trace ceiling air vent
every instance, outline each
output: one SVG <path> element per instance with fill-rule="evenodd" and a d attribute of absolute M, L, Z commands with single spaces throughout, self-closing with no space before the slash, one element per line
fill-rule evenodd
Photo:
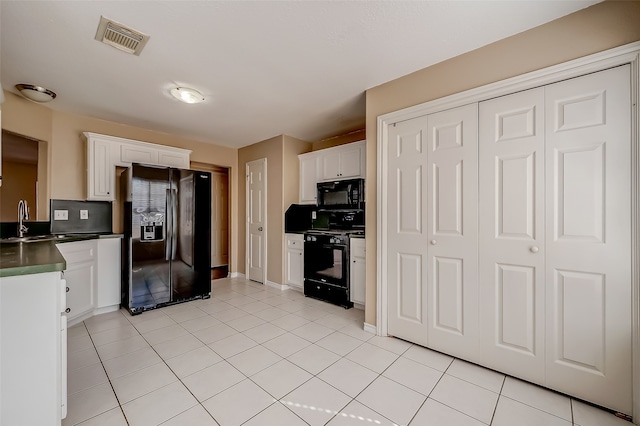
<path fill-rule="evenodd" d="M 135 30 L 128 28 L 121 24 L 102 16 L 96 34 L 95 39 L 130 54 L 139 55 L 149 38 L 149 36 Z"/>

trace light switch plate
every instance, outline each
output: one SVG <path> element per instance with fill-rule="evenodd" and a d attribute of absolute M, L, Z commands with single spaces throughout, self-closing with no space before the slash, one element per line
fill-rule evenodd
<path fill-rule="evenodd" d="M 88 210 L 80 210 L 80 218 L 81 220 L 85 220 L 89 218 Z"/>
<path fill-rule="evenodd" d="M 312 219 L 315 219 L 313 220 L 317 219 L 317 216 L 316 211 L 312 211 Z"/>
<path fill-rule="evenodd" d="M 54 220 L 68 220 L 68 210 L 54 210 Z"/>

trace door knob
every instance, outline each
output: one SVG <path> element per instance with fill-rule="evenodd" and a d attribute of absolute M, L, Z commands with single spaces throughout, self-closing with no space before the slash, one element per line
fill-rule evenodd
<path fill-rule="evenodd" d="M 437 240 L 433 239 L 435 240 L 431 240 L 430 243 L 431 245 L 435 245 L 437 244 Z"/>
<path fill-rule="evenodd" d="M 530 249 L 531 252 L 534 253 L 538 253 L 539 249 L 537 246 L 532 246 Z"/>
<path fill-rule="evenodd" d="M 261 231 L 259 232 L 263 231 L 263 227 L 259 227 L 258 230 L 259 231 Z"/>

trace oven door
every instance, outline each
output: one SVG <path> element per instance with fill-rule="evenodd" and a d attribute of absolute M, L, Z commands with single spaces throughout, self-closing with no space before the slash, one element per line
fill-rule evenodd
<path fill-rule="evenodd" d="M 334 243 L 328 243 L 327 239 L 318 237 L 316 241 L 305 241 L 304 248 L 304 274 L 305 280 L 309 280 L 341 287 L 348 288 L 348 246 Z"/>

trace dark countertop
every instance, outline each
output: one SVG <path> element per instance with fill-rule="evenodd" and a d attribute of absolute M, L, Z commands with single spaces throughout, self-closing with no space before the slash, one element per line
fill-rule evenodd
<path fill-rule="evenodd" d="M 43 241 L 41 242 L 0 244 L 0 277 L 6 277 L 31 274 L 60 271 L 66 269 L 66 264 L 65 260 L 55 245 L 57 241 Z"/>
<path fill-rule="evenodd" d="M 68 235 L 60 236 L 54 240 L 46 241 L 19 242 L 13 243 L 0 243 L 0 277 L 6 277 L 41 273 L 48 272 L 61 271 L 66 269 L 66 263 L 64 258 L 56 247 L 56 244 L 93 239 L 114 238 L 122 238 L 123 234 L 72 234 Z"/>

